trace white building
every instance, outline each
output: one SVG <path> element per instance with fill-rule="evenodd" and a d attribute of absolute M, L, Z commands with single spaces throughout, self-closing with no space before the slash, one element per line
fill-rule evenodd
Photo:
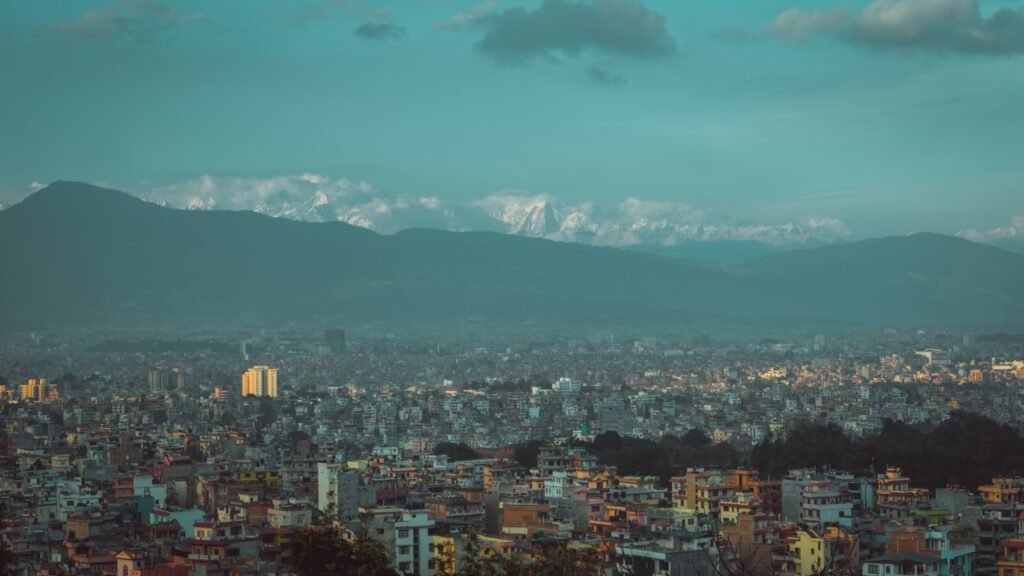
<path fill-rule="evenodd" d="M 431 566 L 433 559 L 431 529 L 434 525 L 426 510 L 408 510 L 397 508 L 371 508 L 362 510 L 371 515 L 369 522 L 371 536 L 383 544 L 393 562 L 393 568 L 403 575 L 410 576 L 432 576 L 434 572 Z"/>
<path fill-rule="evenodd" d="M 552 385 L 552 390 L 564 394 L 574 394 L 580 392 L 580 383 L 572 378 L 566 377 L 562 377 Z"/>

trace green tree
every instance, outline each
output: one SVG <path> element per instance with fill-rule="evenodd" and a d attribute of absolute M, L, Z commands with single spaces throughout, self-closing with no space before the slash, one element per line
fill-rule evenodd
<path fill-rule="evenodd" d="M 382 546 L 367 535 L 365 531 L 360 532 L 351 542 L 345 539 L 341 530 L 333 527 L 325 529 L 309 529 L 299 532 L 292 549 L 292 569 L 300 576 L 314 576 L 328 574 L 343 574 L 355 576 L 398 576 L 390 566 L 390 562 Z"/>

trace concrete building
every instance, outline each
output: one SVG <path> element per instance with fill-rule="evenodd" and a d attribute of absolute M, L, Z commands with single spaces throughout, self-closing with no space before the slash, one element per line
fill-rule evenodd
<path fill-rule="evenodd" d="M 274 398 L 278 396 L 278 384 L 277 380 L 278 372 L 276 368 L 272 368 L 265 366 L 254 366 L 244 373 L 242 377 L 242 397 L 246 396 L 269 397 Z"/>

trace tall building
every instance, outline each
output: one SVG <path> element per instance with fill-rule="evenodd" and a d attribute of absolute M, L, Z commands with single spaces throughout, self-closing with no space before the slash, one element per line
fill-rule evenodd
<path fill-rule="evenodd" d="M 149 371 L 149 381 L 150 391 L 158 394 L 183 388 L 185 383 L 185 375 L 179 368 L 170 369 L 153 367 Z"/>
<path fill-rule="evenodd" d="M 278 397 L 277 376 L 277 369 L 264 366 L 254 366 L 244 373 L 242 377 L 242 396 L 273 397 Z"/>
<path fill-rule="evenodd" d="M 47 386 L 46 379 L 29 379 L 27 383 L 20 386 L 20 399 L 23 401 L 35 401 L 40 402 L 46 400 L 47 396 Z"/>
<path fill-rule="evenodd" d="M 341 329 L 327 329 L 325 332 L 325 340 L 330 353 L 335 354 L 343 354 L 346 349 L 346 337 L 345 330 Z"/>

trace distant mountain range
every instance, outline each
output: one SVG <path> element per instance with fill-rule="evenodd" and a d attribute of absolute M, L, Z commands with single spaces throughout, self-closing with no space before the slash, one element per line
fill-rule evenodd
<path fill-rule="evenodd" d="M 389 235 L 409 228 L 427 228 L 454 231 L 491 231 L 521 236 L 604 246 L 612 246 L 690 257 L 735 262 L 782 250 L 813 246 L 847 239 L 849 232 L 842 221 L 832 218 L 812 218 L 773 224 L 738 223 L 708 215 L 681 202 L 629 198 L 611 208 L 590 202 L 569 203 L 551 195 L 506 191 L 462 203 L 450 203 L 436 197 L 385 194 L 364 182 L 331 179 L 314 173 L 264 178 L 214 178 L 208 176 L 142 192 L 142 198 L 165 206 L 195 210 L 250 210 L 266 215 L 307 222 L 344 222 Z"/>
<path fill-rule="evenodd" d="M 6 281 L 0 283 L 0 325 L 39 328 L 56 325 L 271 325 L 286 322 L 351 325 L 360 323 L 452 325 L 469 322 L 498 329 L 504 326 L 676 326 L 724 324 L 757 326 L 1018 325 L 1024 320 L 1024 256 L 954 237 L 927 234 L 879 239 L 763 255 L 747 263 L 734 265 L 490 232 L 457 232 L 417 229 L 386 236 L 342 222 L 308 223 L 247 212 L 170 209 L 119 192 L 74 182 L 56 182 L 0 213 L 0 265 Z M 553 209 L 546 207 L 539 213 L 527 209 L 523 226 L 546 225 Z"/>

